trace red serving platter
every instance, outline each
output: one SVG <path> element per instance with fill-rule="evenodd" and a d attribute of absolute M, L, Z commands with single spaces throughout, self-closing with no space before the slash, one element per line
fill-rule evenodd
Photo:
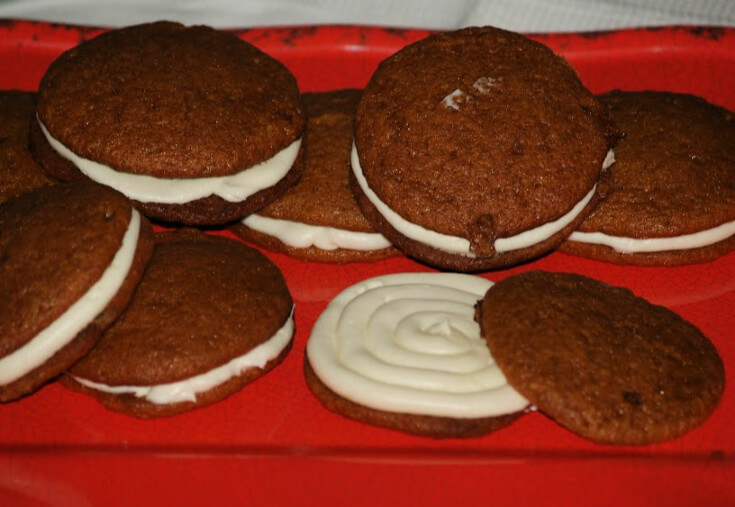
<path fill-rule="evenodd" d="M 718 407 L 707 423 L 673 442 L 639 447 L 601 446 L 579 438 L 539 413 L 531 413 L 507 428 L 479 439 L 437 440 L 415 437 L 350 421 L 325 410 L 308 392 L 302 373 L 304 347 L 315 319 L 338 292 L 362 279 L 387 273 L 431 270 L 407 258 L 339 266 L 302 262 L 278 254 L 266 253 L 284 272 L 296 302 L 297 331 L 292 353 L 276 370 L 219 404 L 171 418 L 146 422 L 108 411 L 92 399 L 52 383 L 26 399 L 0 406 L 0 505 L 189 504 L 193 503 L 258 504 L 376 505 L 385 503 L 440 504 L 486 500 L 492 505 L 558 504 L 572 505 L 735 504 L 735 394 L 729 384 Z M 614 89 L 655 89 L 694 93 L 735 110 L 735 28 L 668 27 L 579 34 L 552 34 L 532 36 L 565 56 L 594 93 Z M 697 325 L 717 346 L 728 372 L 735 372 L 735 252 L 708 264 L 671 268 L 646 268 L 619 266 L 554 253 L 516 268 L 482 274 L 493 281 L 530 269 L 577 272 L 630 289 L 655 303 L 665 305 Z M 295 73 L 303 92 L 364 86 L 379 62 L 403 46 L 429 35 L 429 31 L 347 26 L 322 26 L 235 30 L 236 34 L 284 62 Z M 35 89 L 48 64 L 63 51 L 99 33 L 101 29 L 11 20 L 0 22 L 0 88 Z"/>

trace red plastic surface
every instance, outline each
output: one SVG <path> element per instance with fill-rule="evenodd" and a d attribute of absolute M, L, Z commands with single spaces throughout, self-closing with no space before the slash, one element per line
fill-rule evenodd
<path fill-rule="evenodd" d="M 573 435 L 539 413 L 531 413 L 507 428 L 480 439 L 439 441 L 411 436 L 350 421 L 325 410 L 309 393 L 302 376 L 303 350 L 313 323 L 331 298 L 347 286 L 369 277 L 393 272 L 430 270 L 405 257 L 375 263 L 334 266 L 296 261 L 280 254 L 266 253 L 282 270 L 295 297 L 297 331 L 293 350 L 283 364 L 236 395 L 216 405 L 168 419 L 141 421 L 108 411 L 92 399 L 52 383 L 30 397 L 0 407 L 0 504 L 7 505 L 167 504 L 212 503 L 358 505 L 389 503 L 432 504 L 484 500 L 493 505 L 553 504 L 596 505 L 734 505 L 735 395 L 729 381 L 720 404 L 707 423 L 676 441 L 641 447 L 598 446 Z M 735 29 L 681 27 L 600 33 L 533 36 L 567 57 L 593 92 L 611 89 L 662 89 L 693 93 L 735 110 Z M 735 252 L 709 264 L 670 268 L 622 267 L 554 253 L 514 269 L 485 273 L 493 281 L 529 269 L 578 272 L 617 285 L 627 286 L 639 295 L 669 307 L 701 328 L 719 349 L 729 376 L 735 369 L 735 315 Z M 404 45 L 427 36 L 427 31 L 330 26 L 243 30 L 236 33 L 285 63 L 295 73 L 304 92 L 365 85 L 378 62 Z M 101 30 L 17 21 L 0 22 L 0 88 L 35 89 L 47 65 L 64 50 Z"/>

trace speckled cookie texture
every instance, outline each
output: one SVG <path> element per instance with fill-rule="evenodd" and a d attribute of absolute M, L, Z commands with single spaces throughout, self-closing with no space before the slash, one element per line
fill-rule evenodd
<path fill-rule="evenodd" d="M 4 202 L 25 192 L 44 186 L 52 185 L 55 181 L 48 177 L 29 152 L 29 128 L 35 112 L 36 102 L 34 93 L 15 90 L 0 91 L 0 203 Z"/>
<path fill-rule="evenodd" d="M 648 265 L 676 265 L 710 261 L 735 249 L 735 115 L 698 97 L 667 92 L 616 92 L 603 94 L 600 98 L 609 108 L 610 113 L 624 135 L 616 147 L 616 161 L 600 190 L 604 197 L 600 204 L 579 227 L 579 233 L 589 234 L 600 233 L 613 239 L 619 238 L 617 246 L 598 242 L 593 238 L 585 240 L 577 233 L 562 245 L 562 251 L 616 263 Z M 652 240 L 678 237 L 710 231 L 729 223 L 732 231 L 717 235 L 715 239 L 692 240 L 675 246 L 671 243 L 660 246 L 632 244 L 626 240 Z"/>
<path fill-rule="evenodd" d="M 272 158 L 301 137 L 304 121 L 300 97 L 295 79 L 283 65 L 251 45 L 231 34 L 202 26 L 186 27 L 168 21 L 110 31 L 67 51 L 51 65 L 42 80 L 39 90 L 38 117 L 51 135 L 78 156 L 100 163 L 122 173 L 174 180 L 233 176 Z M 212 224 L 239 218 L 266 204 L 299 178 L 297 165 L 278 182 L 242 201 L 230 201 L 215 195 L 181 204 L 138 202 L 138 207 L 156 219 L 198 224 Z M 78 178 L 77 169 L 53 150 L 36 122 L 32 130 L 32 148 L 47 170 L 62 179 Z"/>
<path fill-rule="evenodd" d="M 313 370 L 306 355 L 304 361 L 304 372 L 307 385 L 316 398 L 327 408 L 332 411 L 354 420 L 373 425 L 419 436 L 437 438 L 468 438 L 484 436 L 492 432 L 506 427 L 523 415 L 522 411 L 500 416 L 473 418 L 456 418 L 393 412 L 371 408 L 354 402 L 337 394 L 322 382 Z"/>
<path fill-rule="evenodd" d="M 259 211 L 257 215 L 277 220 L 366 234 L 378 235 L 364 217 L 358 207 L 349 185 L 350 155 L 353 137 L 353 122 L 355 110 L 361 95 L 361 90 L 348 89 L 321 93 L 307 93 L 302 96 L 307 119 L 304 141 L 304 172 L 298 184 L 290 188 L 283 196 Z M 389 246 L 377 249 L 356 249 L 337 246 L 327 249 L 314 244 L 305 247 L 297 246 L 299 238 L 290 245 L 269 234 L 239 223 L 233 227 L 235 233 L 247 240 L 271 250 L 278 251 L 303 260 L 338 263 L 376 260 L 400 254 L 397 250 Z"/>
<path fill-rule="evenodd" d="M 615 136 L 604 107 L 585 89 L 573 69 L 549 49 L 520 35 L 486 26 L 438 34 L 407 47 L 382 62 L 368 84 L 356 114 L 355 140 L 359 163 L 368 186 L 385 205 L 408 222 L 437 233 L 463 239 L 469 245 L 466 253 L 451 252 L 398 231 L 366 196 L 364 190 L 353 180 L 353 186 L 359 205 L 372 225 L 402 250 L 420 260 L 442 268 L 467 271 L 502 267 L 541 255 L 558 245 L 589 212 L 595 198 L 566 226 L 536 243 L 502 252 L 496 246 L 499 239 L 516 236 L 566 215 L 593 190 Z"/>
<path fill-rule="evenodd" d="M 30 393 L 65 370 L 86 353 L 96 342 L 102 333 L 124 309 L 141 277 L 152 250 L 153 234 L 148 222 L 142 218 L 137 243 L 129 269 L 117 291 L 104 308 L 61 348 L 52 350 L 47 339 L 42 344 L 34 340 L 92 288 L 111 264 L 118 251 L 131 221 L 132 207 L 130 202 L 117 192 L 90 182 L 43 187 L 0 205 L 0 325 L 0 360 L 16 357 L 30 346 L 40 348 L 40 355 L 49 357 L 18 378 L 0 386 L 0 401 L 8 401 Z M 23 360 L 24 364 L 33 365 L 35 353 Z"/>
<path fill-rule="evenodd" d="M 291 342 L 260 367 L 249 367 L 201 391 L 193 391 L 190 399 L 167 402 L 157 401 L 130 393 L 108 393 L 79 384 L 77 378 L 111 387 L 132 386 L 144 388 L 182 382 L 207 373 L 249 353 L 272 337 L 287 323 L 293 308 L 293 303 L 284 279 L 277 267 L 258 251 L 232 239 L 209 235 L 193 229 L 159 234 L 152 259 L 133 300 L 123 315 L 104 335 L 96 347 L 70 370 L 62 380 L 64 385 L 96 397 L 108 408 L 142 418 L 168 416 L 213 403 L 233 394 L 280 363 L 287 356 Z"/>
<path fill-rule="evenodd" d="M 614 287 L 580 275 L 536 271 L 510 277 L 498 283 L 488 291 L 480 306 L 479 321 L 491 352 L 511 385 L 542 411 L 572 431 L 590 440 L 608 444 L 647 444 L 676 438 L 704 422 L 716 406 L 724 388 L 724 365 L 714 346 L 697 328 L 666 308 L 649 303 L 624 288 Z"/>

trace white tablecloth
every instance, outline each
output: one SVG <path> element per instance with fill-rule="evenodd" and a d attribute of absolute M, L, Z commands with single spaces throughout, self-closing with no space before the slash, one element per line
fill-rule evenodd
<path fill-rule="evenodd" d="M 657 26 L 673 24 L 689 24 L 735 26 L 735 0 L 226 0 L 0 0 L 0 18 L 19 18 L 101 26 L 120 26 L 161 19 L 177 20 L 187 24 L 206 24 L 218 27 L 240 27 L 307 24 L 354 24 L 449 29 L 472 25 L 492 25 L 523 32 L 566 31 L 586 31 L 638 26 Z"/>

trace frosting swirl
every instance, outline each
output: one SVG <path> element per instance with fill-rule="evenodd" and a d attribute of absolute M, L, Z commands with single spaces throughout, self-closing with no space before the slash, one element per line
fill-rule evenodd
<path fill-rule="evenodd" d="M 475 305 L 493 283 L 477 276 L 448 273 L 403 273 L 368 279 L 345 290 L 334 299 L 316 322 L 307 345 L 307 353 L 310 364 L 320 380 L 336 393 L 359 404 L 381 410 L 411 414 L 468 418 L 499 416 L 523 410 L 529 403 L 510 386 L 492 358 L 474 319 Z"/>

